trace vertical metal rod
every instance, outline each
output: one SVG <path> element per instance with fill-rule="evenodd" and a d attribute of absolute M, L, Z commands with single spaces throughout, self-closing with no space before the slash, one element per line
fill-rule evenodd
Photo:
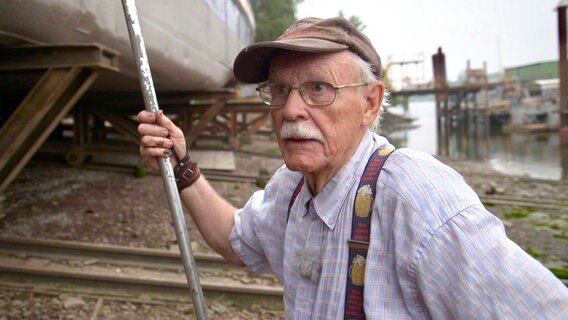
<path fill-rule="evenodd" d="M 159 163 L 162 176 L 179 247 L 186 276 L 191 293 L 193 304 L 197 319 L 207 319 L 206 309 L 202 289 L 200 285 L 199 276 L 189 239 L 188 232 L 180 199 L 176 184 L 172 166 L 168 158 L 159 158 Z M 148 61 L 135 4 L 135 0 L 122 0 L 122 3 L 125 15 L 131 44 L 135 61 L 137 66 L 140 84 L 144 100 L 146 110 L 156 113 L 159 109 Z"/>

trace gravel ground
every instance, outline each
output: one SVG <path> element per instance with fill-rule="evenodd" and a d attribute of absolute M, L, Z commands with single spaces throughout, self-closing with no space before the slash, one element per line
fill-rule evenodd
<path fill-rule="evenodd" d="M 32 162 L 25 168 L 14 182 L 0 198 L 0 235 L 8 235 L 165 249 L 177 245 L 160 176 L 153 175 L 138 179 L 132 174 L 81 169 L 63 165 Z M 481 195 L 485 194 L 520 197 L 527 199 L 541 200 L 546 199 L 564 203 L 564 207 L 556 210 L 549 210 L 536 207 L 526 208 L 516 206 L 492 205 L 487 207 L 504 221 L 510 238 L 549 267 L 568 270 L 568 182 L 561 184 L 529 181 L 516 177 L 498 175 L 483 163 L 441 159 L 464 175 L 472 187 Z M 0 319 L 86 319 L 97 303 L 95 298 L 43 295 L 35 293 L 0 290 Z M 185 305 L 153 306 L 142 304 L 105 302 L 99 311 L 99 319 L 192 319 L 191 307 Z M 266 139 L 260 138 L 242 146 L 242 150 L 273 155 L 269 158 L 242 152 L 236 153 L 237 173 L 253 175 L 268 175 L 276 170 L 283 162 L 274 156 L 277 152 L 277 146 Z M 278 319 L 281 315 L 268 313 L 261 310 L 242 310 L 214 301 L 209 307 L 213 319 Z M 214 182 L 213 186 L 222 195 L 237 207 L 242 206 L 259 186 L 248 183 Z M 187 220 L 194 250 L 208 252 L 212 250 L 205 244 L 188 215 Z M 70 301 L 77 303 L 69 307 Z"/>
<path fill-rule="evenodd" d="M 187 319 L 195 319 L 194 311 L 190 304 L 163 303 L 155 304 L 131 302 L 127 301 L 105 300 L 100 298 L 65 295 L 56 295 L 7 290 L 0 290 L 0 308 L 2 312 L 0 320 L 9 319 L 19 319 L 50 320 L 54 319 L 69 320 L 84 319 L 131 320 L 150 319 L 154 320 Z M 218 301 L 207 301 L 207 314 L 210 320 L 225 320 L 229 319 L 242 320 L 284 319 L 283 312 L 267 311 L 252 307 L 250 311 L 228 306 Z"/>

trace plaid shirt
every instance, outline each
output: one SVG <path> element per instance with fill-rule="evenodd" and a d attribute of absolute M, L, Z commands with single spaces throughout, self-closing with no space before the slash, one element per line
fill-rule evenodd
<path fill-rule="evenodd" d="M 568 319 L 568 289 L 547 269 L 507 238 L 501 221 L 485 209 L 478 197 L 459 174 L 427 154 L 407 149 L 399 149 L 387 160 L 379 177 L 371 225 L 371 240 L 366 263 L 364 294 L 364 308 L 367 319 Z M 346 282 L 348 275 L 348 241 L 350 237 L 353 206 L 359 179 L 372 152 L 378 148 L 391 146 L 385 138 L 369 132 L 350 161 L 328 182 L 320 193 L 313 197 L 305 184 L 292 207 L 289 220 L 287 214 L 291 195 L 302 175 L 283 167 L 276 172 L 264 191 L 257 191 L 242 209 L 238 210 L 230 240 L 233 248 L 246 265 L 259 273 L 271 269 L 283 284 L 287 319 L 343 319 Z M 298 250 L 311 252 L 322 261 L 321 273 L 314 279 L 301 276 L 292 261 Z"/>

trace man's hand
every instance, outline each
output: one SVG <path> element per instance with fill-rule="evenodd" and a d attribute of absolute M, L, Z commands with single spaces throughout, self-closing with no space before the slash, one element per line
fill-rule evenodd
<path fill-rule="evenodd" d="M 173 164 L 175 166 L 177 162 L 173 156 L 175 154 L 180 160 L 186 153 L 186 142 L 183 132 L 169 119 L 168 119 L 161 110 L 156 113 L 146 111 L 142 111 L 136 116 L 139 123 L 138 130 L 140 137 L 140 154 L 152 169 L 159 170 L 158 157 L 171 157 Z"/>

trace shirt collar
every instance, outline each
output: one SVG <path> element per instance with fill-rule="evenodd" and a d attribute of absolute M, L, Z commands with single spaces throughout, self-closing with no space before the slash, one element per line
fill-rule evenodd
<path fill-rule="evenodd" d="M 385 138 L 369 131 L 367 131 L 353 156 L 351 158 L 338 173 L 333 176 L 327 183 L 317 196 L 313 197 L 305 183 L 298 198 L 304 206 L 312 199 L 314 208 L 318 216 L 330 229 L 334 229 L 340 212 L 348 198 L 349 192 L 353 189 L 353 185 L 358 182 L 366 164 L 372 152 L 381 146 L 389 144 Z M 347 210 L 351 210 L 352 205 L 348 204 Z M 307 214 L 308 210 L 304 210 L 304 215 Z"/>

